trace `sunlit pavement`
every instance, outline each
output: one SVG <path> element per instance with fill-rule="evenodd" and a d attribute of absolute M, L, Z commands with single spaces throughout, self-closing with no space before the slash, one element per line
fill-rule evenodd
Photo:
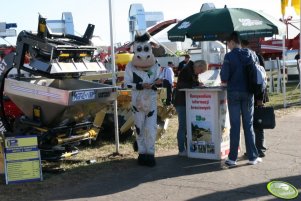
<path fill-rule="evenodd" d="M 178 157 L 176 151 L 169 153 L 165 156 L 157 157 L 157 166 L 153 168 L 138 166 L 135 160 L 129 161 L 124 161 L 124 163 L 128 163 L 128 167 L 104 174 L 98 174 L 92 178 L 88 178 L 84 181 L 68 188 L 62 193 L 54 195 L 49 195 L 48 200 L 64 200 L 68 199 L 77 200 L 170 200 L 224 200 L 276 200 L 276 198 L 268 192 L 266 187 L 268 182 L 275 180 L 285 181 L 293 185 L 300 191 L 301 187 L 301 151 L 300 147 L 301 139 L 301 111 L 297 111 L 277 119 L 276 128 L 272 130 L 266 130 L 266 142 L 268 149 L 262 163 L 254 165 L 247 165 L 247 160 L 242 157 L 244 150 L 244 141 L 241 142 L 242 148 L 241 156 L 237 167 L 229 169 L 224 166 L 224 161 L 193 159 L 182 157 Z"/>

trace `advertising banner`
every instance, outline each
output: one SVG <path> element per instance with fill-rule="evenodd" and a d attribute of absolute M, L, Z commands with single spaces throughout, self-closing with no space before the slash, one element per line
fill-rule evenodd
<path fill-rule="evenodd" d="M 227 109 L 226 98 L 226 91 L 218 88 L 213 89 L 207 88 L 209 89 L 185 89 L 186 93 L 187 133 L 188 157 L 196 158 L 213 159 L 222 159 L 226 157 L 229 151 L 229 118 Z"/>

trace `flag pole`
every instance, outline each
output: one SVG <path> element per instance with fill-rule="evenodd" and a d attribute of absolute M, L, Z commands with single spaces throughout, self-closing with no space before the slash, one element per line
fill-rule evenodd
<path fill-rule="evenodd" d="M 282 72 L 283 70 L 282 75 L 283 90 L 283 94 L 284 100 L 283 99 L 284 108 L 288 107 L 287 106 L 286 97 L 286 86 L 285 77 L 286 69 L 285 58 L 286 52 L 285 45 L 286 39 L 286 35 L 287 34 L 283 35 L 283 41 L 282 46 L 283 50 L 282 55 L 283 67 Z"/>
<path fill-rule="evenodd" d="M 110 27 L 110 32 L 111 58 L 112 79 L 112 83 L 115 88 L 116 86 L 116 78 L 117 78 L 116 74 L 115 55 L 114 43 L 113 24 L 112 6 L 111 1 L 112 3 L 112 0 L 108 0 L 109 2 L 109 9 Z M 115 134 L 115 138 L 116 154 L 119 154 L 119 134 L 118 119 L 117 102 L 117 98 L 114 102 L 114 116 Z"/>
<path fill-rule="evenodd" d="M 283 92 L 283 104 L 285 109 L 287 105 L 286 100 L 286 91 L 285 74 L 285 56 L 286 52 L 285 47 L 286 37 L 287 33 L 282 36 L 282 66 L 282 76 Z M 285 10 L 287 6 L 288 2 L 289 3 L 289 5 L 291 0 L 281 0 L 281 8 L 282 18 L 282 22 L 286 22 L 284 20 Z M 281 71 L 281 65 L 280 67 L 280 73 Z"/>
<path fill-rule="evenodd" d="M 300 30 L 299 37 L 299 59 L 297 65 L 299 66 L 297 66 L 299 69 L 299 79 L 300 95 L 300 104 L 301 102 L 301 58 L 300 60 L 301 52 L 301 14 L 300 9 L 301 11 L 301 5 L 299 0 L 299 6 L 300 6 L 299 10 L 300 14 L 299 12 L 300 16 L 299 21 L 300 25 L 300 29 L 298 30 Z"/>

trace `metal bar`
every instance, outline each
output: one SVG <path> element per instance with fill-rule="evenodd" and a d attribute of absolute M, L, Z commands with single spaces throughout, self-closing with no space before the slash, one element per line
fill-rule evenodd
<path fill-rule="evenodd" d="M 112 78 L 113 86 L 116 87 L 116 73 L 115 58 L 114 41 L 113 35 L 114 37 L 113 30 L 113 23 L 112 6 L 112 0 L 108 0 L 109 2 L 109 8 L 110 26 L 110 36 L 111 48 L 112 54 L 111 52 L 112 58 L 111 62 L 112 70 Z M 117 98 L 114 102 L 114 114 L 115 132 L 115 136 L 116 152 L 118 155 L 119 151 L 119 137 L 118 120 L 117 102 Z"/>

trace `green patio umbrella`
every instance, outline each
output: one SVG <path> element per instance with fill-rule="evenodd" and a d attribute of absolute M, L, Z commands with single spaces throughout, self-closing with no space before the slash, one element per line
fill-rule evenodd
<path fill-rule="evenodd" d="M 241 8 L 222 8 L 220 9 L 214 9 L 201 12 L 192 15 L 183 20 L 171 29 L 168 32 L 168 39 L 171 41 L 184 41 L 186 37 L 190 38 L 195 41 L 204 41 L 225 40 L 233 31 L 237 31 L 242 38 L 269 37 L 273 36 L 274 34 L 278 34 L 278 29 L 276 25 L 259 13 L 252 10 Z"/>

